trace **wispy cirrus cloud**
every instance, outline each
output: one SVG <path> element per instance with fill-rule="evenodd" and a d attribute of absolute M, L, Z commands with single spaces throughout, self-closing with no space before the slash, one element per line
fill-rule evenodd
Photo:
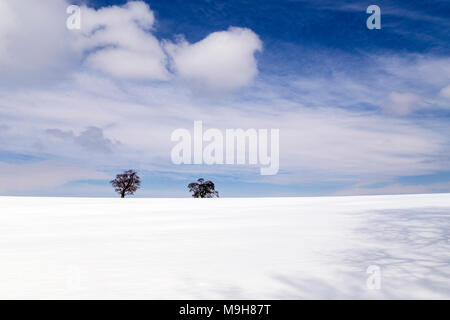
<path fill-rule="evenodd" d="M 420 103 L 422 100 L 422 98 L 416 94 L 408 92 L 398 92 L 392 91 L 387 97 L 385 101 L 381 106 L 382 110 L 387 113 L 398 115 L 406 115 L 411 113 L 420 108 Z"/>

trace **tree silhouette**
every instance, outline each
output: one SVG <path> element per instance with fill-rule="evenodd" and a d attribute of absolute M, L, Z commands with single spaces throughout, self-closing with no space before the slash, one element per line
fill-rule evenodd
<path fill-rule="evenodd" d="M 215 187 L 214 183 L 210 181 L 206 181 L 202 178 L 200 178 L 195 182 L 191 183 L 188 185 L 189 191 L 193 193 L 191 197 L 198 198 L 208 198 L 219 197 L 219 192 L 215 191 Z"/>
<path fill-rule="evenodd" d="M 140 187 L 140 178 L 134 170 L 128 170 L 121 174 L 117 174 L 115 179 L 110 181 L 116 192 L 121 195 L 121 198 L 125 198 L 126 195 L 133 195 Z"/>

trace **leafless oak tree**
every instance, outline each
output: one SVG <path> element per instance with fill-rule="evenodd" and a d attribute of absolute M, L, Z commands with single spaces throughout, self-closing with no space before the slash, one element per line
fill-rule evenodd
<path fill-rule="evenodd" d="M 133 195 L 140 187 L 140 178 L 134 170 L 128 170 L 121 174 L 117 174 L 115 179 L 110 181 L 116 192 L 121 195 L 121 198 L 125 198 L 126 195 Z"/>
<path fill-rule="evenodd" d="M 193 193 L 191 197 L 198 198 L 208 198 L 219 197 L 219 193 L 215 190 L 215 186 L 213 182 L 209 181 L 206 181 L 202 178 L 198 178 L 197 182 L 191 183 L 188 185 L 189 191 Z"/>

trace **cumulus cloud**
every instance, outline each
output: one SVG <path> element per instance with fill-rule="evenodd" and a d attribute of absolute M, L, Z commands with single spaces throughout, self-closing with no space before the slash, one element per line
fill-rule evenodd
<path fill-rule="evenodd" d="M 387 98 L 381 106 L 382 109 L 385 113 L 397 115 L 406 115 L 412 113 L 420 108 L 420 102 L 423 100 L 420 96 L 413 93 L 407 92 L 401 93 L 403 92 L 391 92 Z"/>
<path fill-rule="evenodd" d="M 7 1 L 4 1 L 0 2 L 0 17 L 3 17 L 0 20 L 0 54 L 4 57 L 6 53 L 6 45 L 5 41 L 6 41 L 5 37 L 15 26 L 14 19 L 15 17 L 13 13 L 9 3 Z"/>
<path fill-rule="evenodd" d="M 74 62 L 79 60 L 78 53 L 72 45 L 73 35 L 65 28 L 66 10 L 67 5 L 65 1 L 31 1 L 1 0 L 0 5 L 0 75 L 0 82 L 3 86 L 15 83 L 26 84 L 50 81 L 63 76 L 67 70 L 74 66 Z"/>
<path fill-rule="evenodd" d="M 84 6 L 81 10 L 82 19 L 81 30 L 82 37 L 79 42 L 80 47 L 89 52 L 85 63 L 90 67 L 115 77 L 140 80 L 168 80 L 169 74 L 166 68 L 166 57 L 158 40 L 151 32 L 155 20 L 153 12 L 145 2 L 129 2 L 121 7 L 115 6 L 107 7 L 96 10 Z"/>
<path fill-rule="evenodd" d="M 89 127 L 78 135 L 76 135 L 71 131 L 65 131 L 58 129 L 50 129 L 46 130 L 46 133 L 53 136 L 66 141 L 71 141 L 88 151 L 93 152 L 107 153 L 111 153 L 113 148 L 114 144 L 111 140 L 104 137 L 103 131 L 101 128 L 93 127 Z"/>
<path fill-rule="evenodd" d="M 226 31 L 214 32 L 201 41 L 191 44 L 184 40 L 177 43 L 166 43 L 165 46 L 171 58 L 175 72 L 182 78 L 199 86 L 206 87 L 216 90 L 233 90 L 250 84 L 258 73 L 257 62 L 255 57 L 255 53 L 262 50 L 262 43 L 258 36 L 251 29 L 231 27 Z"/>
<path fill-rule="evenodd" d="M 155 38 L 154 34 L 155 16 L 149 5 L 142 1 L 131 1 L 121 6 L 112 6 L 94 9 L 84 5 L 81 9 L 81 30 L 69 30 L 66 26 L 66 21 L 69 17 L 66 11 L 69 4 L 66 0 L 31 2 L 11 0 L 3 0 L 0 4 L 0 70 L 3 76 L 0 82 L 5 79 L 10 84 L 40 84 L 65 78 L 72 72 L 84 67 L 117 79 L 139 81 L 169 81 L 177 76 L 201 86 L 221 90 L 233 90 L 250 84 L 258 72 L 257 63 L 253 53 L 262 49 L 262 44 L 258 36 L 247 28 L 231 28 L 227 31 L 215 32 L 193 45 L 183 40 L 177 44 Z M 169 59 L 172 63 L 170 70 L 175 70 L 175 74 L 169 71 Z M 164 51 L 163 42 L 169 55 Z"/>
<path fill-rule="evenodd" d="M 130 2 L 120 7 L 116 6 L 107 7 L 96 10 L 85 6 L 81 7 L 81 30 L 70 30 L 66 28 L 68 2 L 64 0 L 48 1 L 29 1 L 3 0 L 0 4 L 0 72 L 8 77 L 8 82 L 15 80 L 21 84 L 34 82 L 39 83 L 46 79 L 52 80 L 61 78 L 69 71 L 79 68 L 81 60 L 90 68 L 118 78 L 144 80 L 166 80 L 170 77 L 166 67 L 166 56 L 158 41 L 151 32 L 155 21 L 154 14 L 145 2 Z"/>

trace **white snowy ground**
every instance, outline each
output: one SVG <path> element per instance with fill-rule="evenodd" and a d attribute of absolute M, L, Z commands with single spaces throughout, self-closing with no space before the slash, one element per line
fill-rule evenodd
<path fill-rule="evenodd" d="M 75 298 L 172 299 L 296 299 L 313 298 L 336 299 L 450 298 L 450 194 L 424 195 L 296 198 L 220 199 L 112 199 L 0 197 L 0 298 L 67 299 Z M 371 264 L 381 267 L 381 290 L 369 290 L 365 282 L 369 276 L 366 271 Z"/>

